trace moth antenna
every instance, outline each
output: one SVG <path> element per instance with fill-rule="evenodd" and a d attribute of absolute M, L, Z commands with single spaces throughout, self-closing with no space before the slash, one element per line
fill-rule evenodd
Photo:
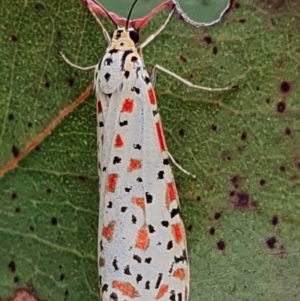
<path fill-rule="evenodd" d="M 117 24 L 110 14 L 105 8 L 103 5 L 98 2 L 96 2 L 101 8 L 105 13 L 111 21 L 112 21 L 116 28 L 117 29 L 119 28 Z"/>
<path fill-rule="evenodd" d="M 138 1 L 139 0 L 135 0 L 130 9 L 127 19 L 125 29 L 128 30 L 128 26 L 129 26 L 130 19 L 133 9 Z"/>

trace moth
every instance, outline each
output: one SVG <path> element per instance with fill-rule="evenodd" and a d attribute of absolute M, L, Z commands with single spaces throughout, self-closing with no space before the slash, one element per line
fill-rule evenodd
<path fill-rule="evenodd" d="M 186 239 L 184 225 L 180 215 L 179 201 L 171 166 L 171 162 L 188 174 L 190 174 L 177 164 L 167 149 L 154 90 L 156 70 L 162 71 L 190 87 L 210 91 L 228 90 L 229 87 L 214 89 L 195 85 L 159 65 L 155 65 L 150 76 L 146 70 L 141 52 L 166 26 L 174 13 L 174 7 L 162 26 L 138 46 L 139 34 L 135 29 L 129 27 L 131 14 L 138 0 L 135 0 L 130 8 L 125 27 L 119 27 L 105 8 L 101 6 L 116 28 L 111 37 L 93 11 L 91 12 L 102 29 L 104 37 L 108 44 L 105 53 L 96 66 L 82 67 L 73 64 L 62 54 L 65 61 L 70 65 L 81 70 L 94 70 L 94 88 L 96 97 L 97 117 L 97 130 L 99 186 L 100 200 L 98 242 L 98 263 L 100 292 L 103 301 L 150 301 L 154 300 L 167 301 L 187 301 L 189 294 L 189 268 Z"/>

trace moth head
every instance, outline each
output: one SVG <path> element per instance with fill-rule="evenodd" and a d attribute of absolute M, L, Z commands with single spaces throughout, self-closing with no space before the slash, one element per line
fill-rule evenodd
<path fill-rule="evenodd" d="M 139 35 L 137 31 L 133 28 L 125 29 L 127 28 L 118 28 L 113 34 L 112 38 L 113 42 L 121 43 L 125 43 L 129 46 L 133 46 L 138 43 L 139 39 Z"/>

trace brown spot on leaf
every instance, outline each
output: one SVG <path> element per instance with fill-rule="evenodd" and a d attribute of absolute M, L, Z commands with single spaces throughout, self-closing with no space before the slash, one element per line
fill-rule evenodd
<path fill-rule="evenodd" d="M 277 112 L 279 113 L 283 113 L 286 109 L 286 105 L 284 101 L 279 101 L 277 104 Z"/>
<path fill-rule="evenodd" d="M 275 246 L 277 242 L 276 238 L 273 236 L 271 237 L 266 239 L 266 245 L 271 249 L 273 249 L 277 246 Z"/>
<path fill-rule="evenodd" d="M 219 240 L 217 243 L 217 248 L 220 250 L 224 250 L 225 248 L 225 242 L 223 240 Z"/>
<path fill-rule="evenodd" d="M 282 83 L 281 81 L 280 88 L 281 92 L 284 93 L 288 93 L 290 90 L 290 84 L 288 82 L 284 81 Z"/>
<path fill-rule="evenodd" d="M 279 220 L 277 215 L 273 215 L 272 220 L 271 218 L 271 223 L 274 227 L 275 226 L 278 224 Z"/>

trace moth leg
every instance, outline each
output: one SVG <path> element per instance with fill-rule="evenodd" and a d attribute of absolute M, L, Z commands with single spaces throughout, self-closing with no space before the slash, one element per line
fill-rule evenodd
<path fill-rule="evenodd" d="M 190 176 L 195 179 L 196 177 L 197 176 L 193 174 L 184 169 L 180 164 L 178 164 L 168 150 L 168 155 L 173 165 L 174 165 L 181 171 L 185 174 L 189 176 Z"/>
<path fill-rule="evenodd" d="M 206 87 L 198 85 L 195 85 L 187 80 L 181 77 L 169 70 L 161 66 L 156 64 L 153 68 L 151 74 L 150 79 L 153 86 L 155 84 L 156 76 L 156 71 L 158 70 L 162 71 L 167 74 L 173 77 L 182 83 L 191 88 L 193 88 L 208 91 L 212 92 L 217 91 L 224 91 L 229 90 L 233 88 L 234 87 L 230 86 L 219 88 L 214 88 Z"/>
<path fill-rule="evenodd" d="M 111 42 L 111 38 L 104 26 L 93 10 L 91 9 L 89 5 L 87 5 L 90 12 L 95 19 L 98 25 L 101 27 L 103 35 L 108 44 Z M 99 3 L 98 4 L 99 6 Z"/>
<path fill-rule="evenodd" d="M 65 55 L 61 52 L 60 53 L 60 54 L 65 62 L 69 65 L 73 67 L 82 71 L 89 71 L 94 70 L 97 65 L 90 66 L 86 67 L 82 67 L 75 64 L 68 60 Z"/>
<path fill-rule="evenodd" d="M 155 37 L 161 33 L 164 29 L 170 20 L 174 12 L 175 8 L 173 8 L 169 14 L 166 20 L 165 21 L 158 30 L 149 36 L 139 47 L 140 51 L 143 48 L 155 39 Z"/>

